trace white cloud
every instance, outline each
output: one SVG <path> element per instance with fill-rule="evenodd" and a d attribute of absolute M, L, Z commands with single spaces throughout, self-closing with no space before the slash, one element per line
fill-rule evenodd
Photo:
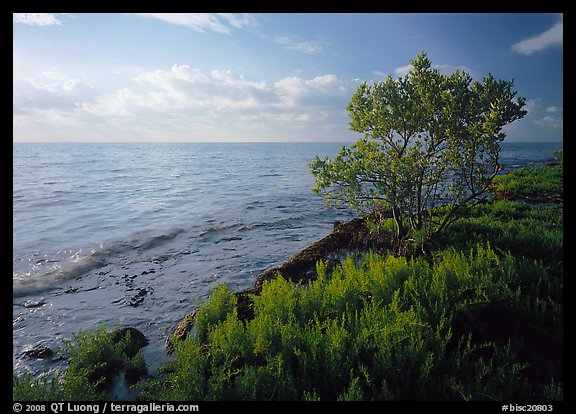
<path fill-rule="evenodd" d="M 549 29 L 538 35 L 521 41 L 513 45 L 512 48 L 517 52 L 525 55 L 529 55 L 533 53 L 553 46 L 558 46 L 563 44 L 563 18 L 561 14 L 560 19 L 562 19 Z"/>
<path fill-rule="evenodd" d="M 236 28 L 241 29 L 249 28 L 258 26 L 257 20 L 255 15 L 250 13 L 218 13 L 218 15 L 226 20 L 231 25 Z"/>
<path fill-rule="evenodd" d="M 175 107 L 201 108 L 205 110 L 234 110 L 283 111 L 298 105 L 309 106 L 325 104 L 338 98 L 346 98 L 352 87 L 332 73 L 308 79 L 304 79 L 294 76 L 281 79 L 275 82 L 250 81 L 227 70 L 213 70 L 208 74 L 204 74 L 198 69 L 183 65 L 173 65 L 170 70 L 158 70 L 139 75 L 134 79 L 139 83 L 152 88 L 141 97 L 141 102 L 149 102 L 151 97 L 154 97 L 154 108 L 169 109 Z"/>
<path fill-rule="evenodd" d="M 58 25 L 62 25 L 62 22 L 56 18 L 55 14 L 51 13 L 13 13 L 13 23 L 41 26 Z"/>
<path fill-rule="evenodd" d="M 527 99 L 525 103 L 525 105 L 523 109 L 527 111 L 529 115 L 539 110 L 541 106 L 539 102 L 541 100 L 539 99 Z"/>
<path fill-rule="evenodd" d="M 412 64 L 409 64 L 407 65 L 395 68 L 394 71 L 398 76 L 404 76 L 406 75 L 414 68 Z"/>
<path fill-rule="evenodd" d="M 388 74 L 384 72 L 375 70 L 375 71 L 372 72 L 372 74 L 375 78 L 379 80 L 383 80 L 387 78 L 388 76 Z"/>
<path fill-rule="evenodd" d="M 562 118 L 554 116 L 547 115 L 542 118 L 531 121 L 535 124 L 548 127 L 557 128 L 562 128 L 563 124 L 563 122 Z"/>
<path fill-rule="evenodd" d="M 343 101 L 351 95 L 354 84 L 340 80 L 336 75 L 330 74 L 326 75 L 320 76 L 308 80 L 296 77 L 295 76 L 284 78 L 274 83 L 273 91 L 281 102 L 287 107 L 300 107 L 307 108 L 319 106 L 331 106 L 340 104 L 343 109 L 347 104 Z"/>
<path fill-rule="evenodd" d="M 66 77 L 52 71 L 46 71 L 15 83 L 13 120 L 16 137 L 20 135 L 29 139 L 50 133 L 65 140 L 66 135 L 71 139 L 81 131 L 89 131 L 90 139 L 130 139 L 137 136 L 144 140 L 163 138 L 195 140 L 230 137 L 247 140 L 260 139 L 274 139 L 280 136 L 284 139 L 307 139 L 309 133 L 318 139 L 320 132 L 346 134 L 348 119 L 344 108 L 356 85 L 354 81 L 344 81 L 332 73 L 309 78 L 293 76 L 270 82 L 246 79 L 233 71 L 217 69 L 207 72 L 185 65 L 176 64 L 169 68 L 142 72 L 121 88 L 106 94 L 98 94 L 89 83 L 73 77 Z"/>
<path fill-rule="evenodd" d="M 563 128 L 562 108 L 555 106 L 549 106 L 545 107 L 543 106 L 540 98 L 528 99 L 523 109 L 528 111 L 526 118 L 519 122 L 527 122 L 544 127 L 553 128 Z"/>
<path fill-rule="evenodd" d="M 169 24 L 184 26 L 192 29 L 198 32 L 204 33 L 208 31 L 224 34 L 230 34 L 233 29 L 248 29 L 258 27 L 257 15 L 252 13 L 133 13 L 136 15 L 146 18 L 159 20 Z M 256 32 L 261 38 L 280 45 L 285 49 L 311 55 L 321 53 L 324 48 L 322 42 L 314 40 L 301 40 L 296 36 L 291 34 L 271 35 Z"/>
<path fill-rule="evenodd" d="M 214 13 L 134 13 L 137 15 L 148 18 L 156 19 L 170 24 L 188 27 L 196 31 L 201 32 L 212 31 L 217 33 L 228 34 L 231 32 L 231 27 L 241 29 L 256 26 L 256 20 L 254 16 L 250 14 Z"/>
<path fill-rule="evenodd" d="M 303 41 L 299 40 L 292 35 L 285 34 L 273 38 L 273 41 L 278 44 L 282 45 L 285 49 L 300 52 L 306 54 L 317 54 L 322 52 L 323 46 L 320 42 L 316 41 Z"/>
<path fill-rule="evenodd" d="M 246 81 L 243 77 L 235 76 L 232 72 L 223 70 L 213 70 L 208 74 L 204 74 L 198 69 L 185 65 L 173 65 L 170 70 L 158 70 L 141 74 L 133 79 L 148 88 L 149 92 L 144 92 L 141 101 L 149 103 L 152 108 L 167 110 L 171 108 L 195 108 L 209 110 L 235 109 L 256 107 L 260 104 L 265 104 L 275 99 L 272 92 L 265 82 Z"/>
<path fill-rule="evenodd" d="M 60 75 L 52 71 L 42 71 L 40 75 L 35 77 L 26 77 L 13 80 L 13 105 L 14 113 L 25 113 L 35 110 L 44 110 L 73 111 L 78 107 L 79 103 L 86 102 L 94 102 L 97 97 L 98 93 L 90 83 L 83 81 L 79 79 Z"/>

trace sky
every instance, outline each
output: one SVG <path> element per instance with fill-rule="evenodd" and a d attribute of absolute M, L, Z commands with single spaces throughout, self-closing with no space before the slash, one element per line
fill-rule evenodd
<path fill-rule="evenodd" d="M 200 13 L 158 14 L 118 13 L 13 13 L 13 142 L 227 141 L 281 141 L 352 142 L 362 136 L 350 130 L 346 106 L 360 82 L 380 82 L 388 76 L 404 76 L 420 51 L 425 51 L 435 67 L 448 75 L 456 69 L 465 70 L 478 82 L 489 73 L 498 79 L 512 80 L 519 97 L 525 97 L 528 115 L 504 128 L 510 142 L 563 141 L 563 15 L 548 13 L 331 13 L 214 14 Z"/>

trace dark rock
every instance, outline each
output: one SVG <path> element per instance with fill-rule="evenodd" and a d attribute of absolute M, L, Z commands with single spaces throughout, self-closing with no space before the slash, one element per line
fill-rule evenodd
<path fill-rule="evenodd" d="M 54 352 L 53 350 L 46 346 L 43 345 L 32 349 L 23 351 L 23 354 L 28 357 L 41 359 L 46 358 L 53 356 Z"/>
<path fill-rule="evenodd" d="M 391 248 L 391 237 L 379 234 L 371 234 L 367 229 L 366 220 L 381 220 L 392 217 L 391 212 L 376 212 L 365 218 L 357 218 L 345 223 L 335 222 L 332 233 L 293 256 L 286 262 L 279 266 L 268 270 L 259 275 L 255 281 L 255 293 L 259 294 L 264 282 L 274 279 L 279 273 L 285 278 L 297 283 L 306 283 L 316 278 L 315 267 L 318 260 L 327 260 L 331 254 L 346 249 L 364 249 L 369 248 L 375 250 Z"/>
<path fill-rule="evenodd" d="M 193 326 L 196 315 L 198 310 L 194 309 L 183 318 L 177 325 L 175 329 L 170 337 L 166 338 L 165 345 L 168 356 L 172 354 L 174 350 L 174 343 L 179 341 L 184 340 L 191 330 Z"/>
<path fill-rule="evenodd" d="M 148 289 L 144 288 L 137 288 L 137 293 L 130 298 L 127 303 L 129 306 L 136 307 L 140 306 L 143 302 L 145 297 L 148 293 L 150 293 Z M 132 289 L 127 289 L 130 290 Z"/>
<path fill-rule="evenodd" d="M 172 354 L 174 350 L 174 344 L 185 339 L 193 327 L 198 310 L 194 309 L 189 313 L 178 323 L 171 336 L 166 338 L 165 345 L 168 356 Z M 237 300 L 236 309 L 237 307 L 237 316 L 240 321 L 247 322 L 254 318 L 253 300 L 251 295 L 256 294 L 255 288 L 233 293 Z"/>
<path fill-rule="evenodd" d="M 144 297 L 138 296 L 133 296 L 127 303 L 128 305 L 132 307 L 136 307 L 140 306 L 143 302 L 144 301 Z"/>
<path fill-rule="evenodd" d="M 137 384 L 144 375 L 146 375 L 147 371 L 146 369 L 133 368 L 131 367 L 129 368 L 125 368 L 124 373 L 124 379 L 127 385 L 130 386 Z"/>
<path fill-rule="evenodd" d="M 126 327 L 117 329 L 111 332 L 111 339 L 113 343 L 117 343 L 123 340 L 128 336 L 130 338 L 126 347 L 124 351 L 130 358 L 134 357 L 142 347 L 146 346 L 149 342 L 143 333 L 137 329 L 132 327 Z"/>
<path fill-rule="evenodd" d="M 254 303 L 250 295 L 254 293 L 253 290 L 244 290 L 246 291 L 235 292 L 234 294 L 237 299 L 237 316 L 240 321 L 244 322 L 252 320 L 254 317 L 254 311 L 253 307 Z"/>

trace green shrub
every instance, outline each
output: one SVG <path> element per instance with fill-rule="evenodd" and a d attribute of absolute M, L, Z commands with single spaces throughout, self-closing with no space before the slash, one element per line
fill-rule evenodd
<path fill-rule="evenodd" d="M 224 284 L 219 286 L 211 290 L 210 300 L 200 307 L 200 309 L 196 316 L 195 323 L 195 327 L 197 334 L 201 339 L 205 339 L 211 326 L 216 325 L 225 319 L 227 315 L 235 309 L 236 303 L 236 299 Z"/>
<path fill-rule="evenodd" d="M 552 154 L 561 165 L 563 162 L 563 150 L 555 150 L 557 151 L 553 151 Z"/>
<path fill-rule="evenodd" d="M 191 336 L 176 346 L 175 359 L 169 370 L 155 379 L 141 397 L 150 399 L 269 400 L 344 400 L 367 399 L 411 400 L 426 399 L 538 399 L 559 395 L 557 383 L 545 373 L 549 360 L 562 356 L 538 355 L 555 335 L 561 337 L 561 308 L 558 304 L 538 302 L 547 270 L 540 264 L 516 258 L 511 254 L 498 254 L 488 244 L 478 244 L 466 253 L 451 248 L 438 255 L 434 267 L 422 259 L 410 259 L 367 253 L 355 261 L 349 258 L 329 275 L 323 262 L 317 265 L 319 277 L 306 287 L 294 284 L 280 277 L 265 283 L 260 295 L 253 297 L 255 318 L 245 324 L 237 319 L 234 298 L 225 286 L 219 286 L 198 313 L 215 316 L 201 335 Z M 529 329 L 531 324 L 552 326 L 538 333 Z M 549 387 L 545 391 L 533 385 L 537 376 Z M 561 371 L 555 371 L 556 381 L 561 377 Z M 536 334 L 543 338 L 535 342 Z"/>
<path fill-rule="evenodd" d="M 36 378 L 30 373 L 26 373 L 19 376 L 13 374 L 13 401 L 55 401 L 64 399 L 64 391 L 61 382 L 61 375 L 59 372 L 51 378 L 53 379 L 47 379 L 47 373 L 45 372 L 43 377 Z"/>
<path fill-rule="evenodd" d="M 132 378 L 140 376 L 146 372 L 146 366 L 140 351 L 131 358 L 126 354 L 131 346 L 130 332 L 116 343 L 103 325 L 98 331 L 81 331 L 74 335 L 72 342 L 64 344 L 63 349 L 69 356 L 69 364 L 65 372 L 56 374 L 51 378 L 47 375 L 41 378 L 35 378 L 31 375 L 13 376 L 13 400 L 29 400 L 33 401 L 48 400 L 95 400 L 110 399 L 109 390 L 117 375 L 123 371 L 126 376 Z"/>
<path fill-rule="evenodd" d="M 552 166 L 525 168 L 520 168 L 502 176 L 498 176 L 494 178 L 494 183 L 498 192 L 509 194 L 514 196 L 519 195 L 529 196 L 542 198 L 543 197 L 558 196 L 563 198 L 563 164 L 562 163 Z"/>
<path fill-rule="evenodd" d="M 543 261 L 547 266 L 555 266 L 560 273 L 563 254 L 563 217 L 562 210 L 555 206 L 536 208 L 510 201 L 502 200 L 489 204 L 479 205 L 471 209 L 470 216 L 454 224 L 450 231 L 436 238 L 434 250 L 441 251 L 451 246 L 457 249 L 469 249 L 474 245 L 485 240 L 490 240 L 491 246 L 500 251 L 508 251 L 515 256 L 530 258 Z"/>

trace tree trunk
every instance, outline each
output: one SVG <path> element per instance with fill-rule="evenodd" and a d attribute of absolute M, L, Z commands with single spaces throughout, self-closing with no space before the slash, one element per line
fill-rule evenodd
<path fill-rule="evenodd" d="M 396 236 L 399 240 L 404 237 L 406 233 L 406 229 L 404 227 L 402 214 L 401 210 L 397 207 L 393 207 L 393 214 L 396 225 L 397 231 Z"/>

